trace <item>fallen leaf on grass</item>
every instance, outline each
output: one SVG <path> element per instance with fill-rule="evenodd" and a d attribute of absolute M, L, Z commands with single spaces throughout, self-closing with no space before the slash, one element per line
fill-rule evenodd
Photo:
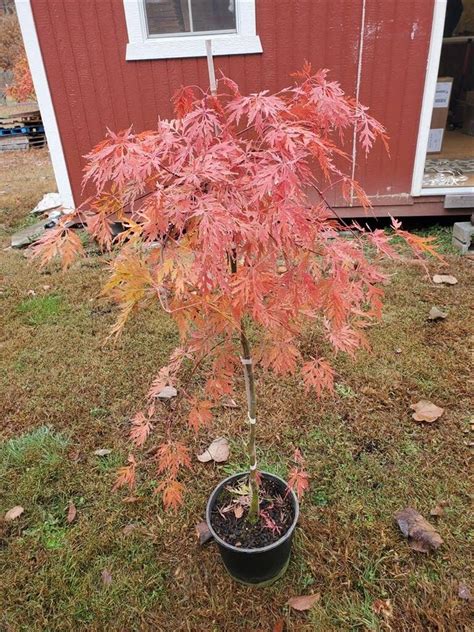
<path fill-rule="evenodd" d="M 129 535 L 131 533 L 135 530 L 136 526 L 135 524 L 128 524 L 122 529 L 122 533 L 125 535 Z"/>
<path fill-rule="evenodd" d="M 469 588 L 466 584 L 462 583 L 459 584 L 458 592 L 458 596 L 462 599 L 469 602 L 473 600 L 472 594 Z"/>
<path fill-rule="evenodd" d="M 408 507 L 395 513 L 394 517 L 400 528 L 404 536 L 408 538 L 409 546 L 414 550 L 421 552 L 428 552 L 436 549 L 444 542 L 433 526 L 423 518 L 421 514 L 411 507 Z"/>
<path fill-rule="evenodd" d="M 222 437 L 215 439 L 203 453 L 199 455 L 197 455 L 197 459 L 201 462 L 208 462 L 212 460 L 218 463 L 227 461 L 230 452 L 228 442 L 226 438 Z"/>
<path fill-rule="evenodd" d="M 165 386 L 157 395 L 156 397 L 163 400 L 167 400 L 177 396 L 177 389 L 171 386 Z"/>
<path fill-rule="evenodd" d="M 446 284 L 453 285 L 458 283 L 458 282 L 457 278 L 452 275 L 446 275 L 442 274 L 442 275 L 437 274 L 433 276 L 433 282 L 436 284 Z"/>
<path fill-rule="evenodd" d="M 76 517 L 77 513 L 77 509 L 72 501 L 71 502 L 70 500 L 68 510 L 67 517 L 66 519 L 69 524 L 73 522 Z"/>
<path fill-rule="evenodd" d="M 100 457 L 109 455 L 112 451 L 111 449 L 105 449 L 101 448 L 94 451 L 93 454 Z"/>
<path fill-rule="evenodd" d="M 110 572 L 106 569 L 104 569 L 101 573 L 101 575 L 102 581 L 105 586 L 107 586 L 111 585 L 112 581 L 112 576 Z"/>
<path fill-rule="evenodd" d="M 287 605 L 296 610 L 301 611 L 305 611 L 311 609 L 315 603 L 319 602 L 320 596 L 319 592 L 314 594 L 299 596 L 291 598 L 287 601 Z"/>
<path fill-rule="evenodd" d="M 24 508 L 20 506 L 16 506 L 8 510 L 5 514 L 4 519 L 6 522 L 15 520 L 17 518 L 24 512 Z"/>
<path fill-rule="evenodd" d="M 423 422 L 432 423 L 438 419 L 444 413 L 444 409 L 435 405 L 431 402 L 427 400 L 421 400 L 414 404 L 410 405 L 410 408 L 415 411 L 412 416 L 414 420 Z"/>
<path fill-rule="evenodd" d="M 433 306 L 430 311 L 428 316 L 428 320 L 433 321 L 441 320 L 446 318 L 448 314 L 440 310 L 435 306 Z"/>
<path fill-rule="evenodd" d="M 199 543 L 201 546 L 205 544 L 210 541 L 213 537 L 211 531 L 210 531 L 206 522 L 202 521 L 202 522 L 198 523 L 195 528 Z"/>
<path fill-rule="evenodd" d="M 375 614 L 381 615 L 385 618 L 388 619 L 393 617 L 393 607 L 390 599 L 383 600 L 381 599 L 377 599 L 372 603 L 372 608 Z"/>
<path fill-rule="evenodd" d="M 79 450 L 75 449 L 72 449 L 68 454 L 68 458 L 72 461 L 76 463 L 80 460 L 80 454 Z"/>
<path fill-rule="evenodd" d="M 284 630 L 284 619 L 279 619 L 275 624 L 272 632 L 283 632 Z"/>
<path fill-rule="evenodd" d="M 138 502 L 143 500 L 143 498 L 142 497 L 134 496 L 129 496 L 122 499 L 122 502 L 127 503 L 133 503 Z"/>
<path fill-rule="evenodd" d="M 228 396 L 224 396 L 223 398 L 222 396 L 221 403 L 222 407 L 227 408 L 231 408 L 233 409 L 238 408 L 238 404 L 235 401 L 235 400 Z"/>
<path fill-rule="evenodd" d="M 444 511 L 444 508 L 448 505 L 447 501 L 440 501 L 435 507 L 430 510 L 430 515 L 435 517 L 443 515 Z"/>

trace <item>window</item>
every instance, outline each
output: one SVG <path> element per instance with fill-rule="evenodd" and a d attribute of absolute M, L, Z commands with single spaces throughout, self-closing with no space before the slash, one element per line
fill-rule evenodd
<path fill-rule="evenodd" d="M 206 56 L 205 40 L 212 39 L 214 55 L 226 55 L 256 53 L 262 53 L 260 38 L 256 35 L 255 14 L 255 0 L 124 0 L 125 15 L 129 39 L 126 56 L 127 60 L 177 58 Z"/>
<path fill-rule="evenodd" d="M 235 3 L 228 0 L 145 0 L 145 13 L 149 37 L 181 34 L 182 35 L 203 34 L 236 33 Z"/>

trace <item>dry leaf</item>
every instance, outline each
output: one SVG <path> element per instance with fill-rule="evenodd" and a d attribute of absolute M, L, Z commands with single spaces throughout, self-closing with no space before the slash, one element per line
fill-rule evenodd
<path fill-rule="evenodd" d="M 112 451 L 111 449 L 98 449 L 94 451 L 93 454 L 100 457 L 109 455 Z"/>
<path fill-rule="evenodd" d="M 170 399 L 177 396 L 177 389 L 171 386 L 166 386 L 157 394 L 157 398 L 165 400 Z"/>
<path fill-rule="evenodd" d="M 235 400 L 230 397 L 226 395 L 222 397 L 221 402 L 222 407 L 227 408 L 231 408 L 233 409 L 238 408 L 238 404 L 235 401 Z"/>
<path fill-rule="evenodd" d="M 238 504 L 234 506 L 234 514 L 237 519 L 239 519 L 243 516 L 244 510 L 244 508 L 239 504 Z"/>
<path fill-rule="evenodd" d="M 72 501 L 70 501 L 66 520 L 69 524 L 73 522 L 76 517 L 77 513 L 77 509 Z"/>
<path fill-rule="evenodd" d="M 458 283 L 457 278 L 452 275 L 446 275 L 442 274 L 442 275 L 437 274 L 433 276 L 433 282 L 437 284 L 446 284 L 453 285 Z"/>
<path fill-rule="evenodd" d="M 279 619 L 275 624 L 272 632 L 284 632 L 284 619 Z"/>
<path fill-rule="evenodd" d="M 129 496 L 122 499 L 122 502 L 127 503 L 133 503 L 138 502 L 143 500 L 143 498 L 142 497 L 134 496 Z"/>
<path fill-rule="evenodd" d="M 430 510 L 430 515 L 435 517 L 443 515 L 444 511 L 444 508 L 448 505 L 448 501 L 439 501 L 439 502 L 435 507 Z"/>
<path fill-rule="evenodd" d="M 426 422 L 431 423 L 437 420 L 444 412 L 443 408 L 439 407 L 427 400 L 421 400 L 414 404 L 410 405 L 410 408 L 415 411 L 412 416 L 414 420 Z"/>
<path fill-rule="evenodd" d="M 421 514 L 411 507 L 408 507 L 397 512 L 394 516 L 404 536 L 408 538 L 409 546 L 413 549 L 420 552 L 427 552 L 437 549 L 443 542 L 441 537 L 430 523 L 425 520 Z"/>
<path fill-rule="evenodd" d="M 206 522 L 204 521 L 197 524 L 195 528 L 198 539 L 201 546 L 205 544 L 210 541 L 213 537 Z"/>
<path fill-rule="evenodd" d="M 319 593 L 309 595 L 305 595 L 291 598 L 287 601 L 287 605 L 294 609 L 299 611 L 303 611 L 311 609 L 313 605 L 319 601 L 320 597 Z"/>
<path fill-rule="evenodd" d="M 196 456 L 200 462 L 208 462 L 212 460 L 218 463 L 227 461 L 230 452 L 228 442 L 226 438 L 222 437 L 215 439 L 203 453 Z"/>
<path fill-rule="evenodd" d="M 441 320 L 446 318 L 448 314 L 440 310 L 435 306 L 433 306 L 430 311 L 428 316 L 428 320 L 434 321 Z"/>
<path fill-rule="evenodd" d="M 462 583 L 460 583 L 458 589 L 458 596 L 462 599 L 466 601 L 472 601 L 473 599 L 472 594 L 469 588 L 466 584 Z"/>
<path fill-rule="evenodd" d="M 80 460 L 80 454 L 79 450 L 75 449 L 72 449 L 68 454 L 68 458 L 72 461 L 76 463 Z"/>
<path fill-rule="evenodd" d="M 135 530 L 136 526 L 135 524 L 128 524 L 122 529 L 122 533 L 125 535 L 129 535 L 131 533 Z"/>
<path fill-rule="evenodd" d="M 112 576 L 110 572 L 106 569 L 104 569 L 101 574 L 101 576 L 103 584 L 107 586 L 111 585 L 112 581 Z"/>
<path fill-rule="evenodd" d="M 24 512 L 24 508 L 20 506 L 16 506 L 8 510 L 5 514 L 4 519 L 6 522 L 15 520 L 16 519 Z"/>
<path fill-rule="evenodd" d="M 372 608 L 375 614 L 381 615 L 385 618 L 388 619 L 393 617 L 393 608 L 390 599 L 383 600 L 381 599 L 377 599 L 372 603 Z"/>

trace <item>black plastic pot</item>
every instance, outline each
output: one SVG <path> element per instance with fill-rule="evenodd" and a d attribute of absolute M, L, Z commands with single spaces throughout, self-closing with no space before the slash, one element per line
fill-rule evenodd
<path fill-rule="evenodd" d="M 281 577 L 285 572 L 289 563 L 292 539 L 299 515 L 299 504 L 296 495 L 290 489 L 290 496 L 294 511 L 294 519 L 288 531 L 277 541 L 264 547 L 256 548 L 245 548 L 237 547 L 227 543 L 217 535 L 212 526 L 211 519 L 212 511 L 224 487 L 247 475 L 246 473 L 239 473 L 225 479 L 215 488 L 209 499 L 206 510 L 206 519 L 208 527 L 218 546 L 222 559 L 227 570 L 232 577 L 241 583 L 255 585 L 269 585 Z M 287 489 L 287 483 L 278 476 L 265 472 L 260 472 L 262 477 L 273 480 L 280 484 L 284 493 Z"/>

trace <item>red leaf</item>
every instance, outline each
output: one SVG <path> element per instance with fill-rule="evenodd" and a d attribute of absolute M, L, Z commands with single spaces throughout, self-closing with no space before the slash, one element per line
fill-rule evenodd
<path fill-rule="evenodd" d="M 284 632 L 284 627 L 285 623 L 284 619 L 280 619 L 274 623 L 273 632 Z"/>
<path fill-rule="evenodd" d="M 298 447 L 297 449 L 296 447 L 293 458 L 297 465 L 291 469 L 289 473 L 288 484 L 289 488 L 295 491 L 296 494 L 300 500 L 309 488 L 309 477 L 305 469 L 305 461 Z"/>
<path fill-rule="evenodd" d="M 331 391 L 334 389 L 334 371 L 327 361 L 323 358 L 314 360 L 305 363 L 301 370 L 306 391 L 312 388 L 314 388 L 318 397 L 320 397 L 324 389 Z"/>

